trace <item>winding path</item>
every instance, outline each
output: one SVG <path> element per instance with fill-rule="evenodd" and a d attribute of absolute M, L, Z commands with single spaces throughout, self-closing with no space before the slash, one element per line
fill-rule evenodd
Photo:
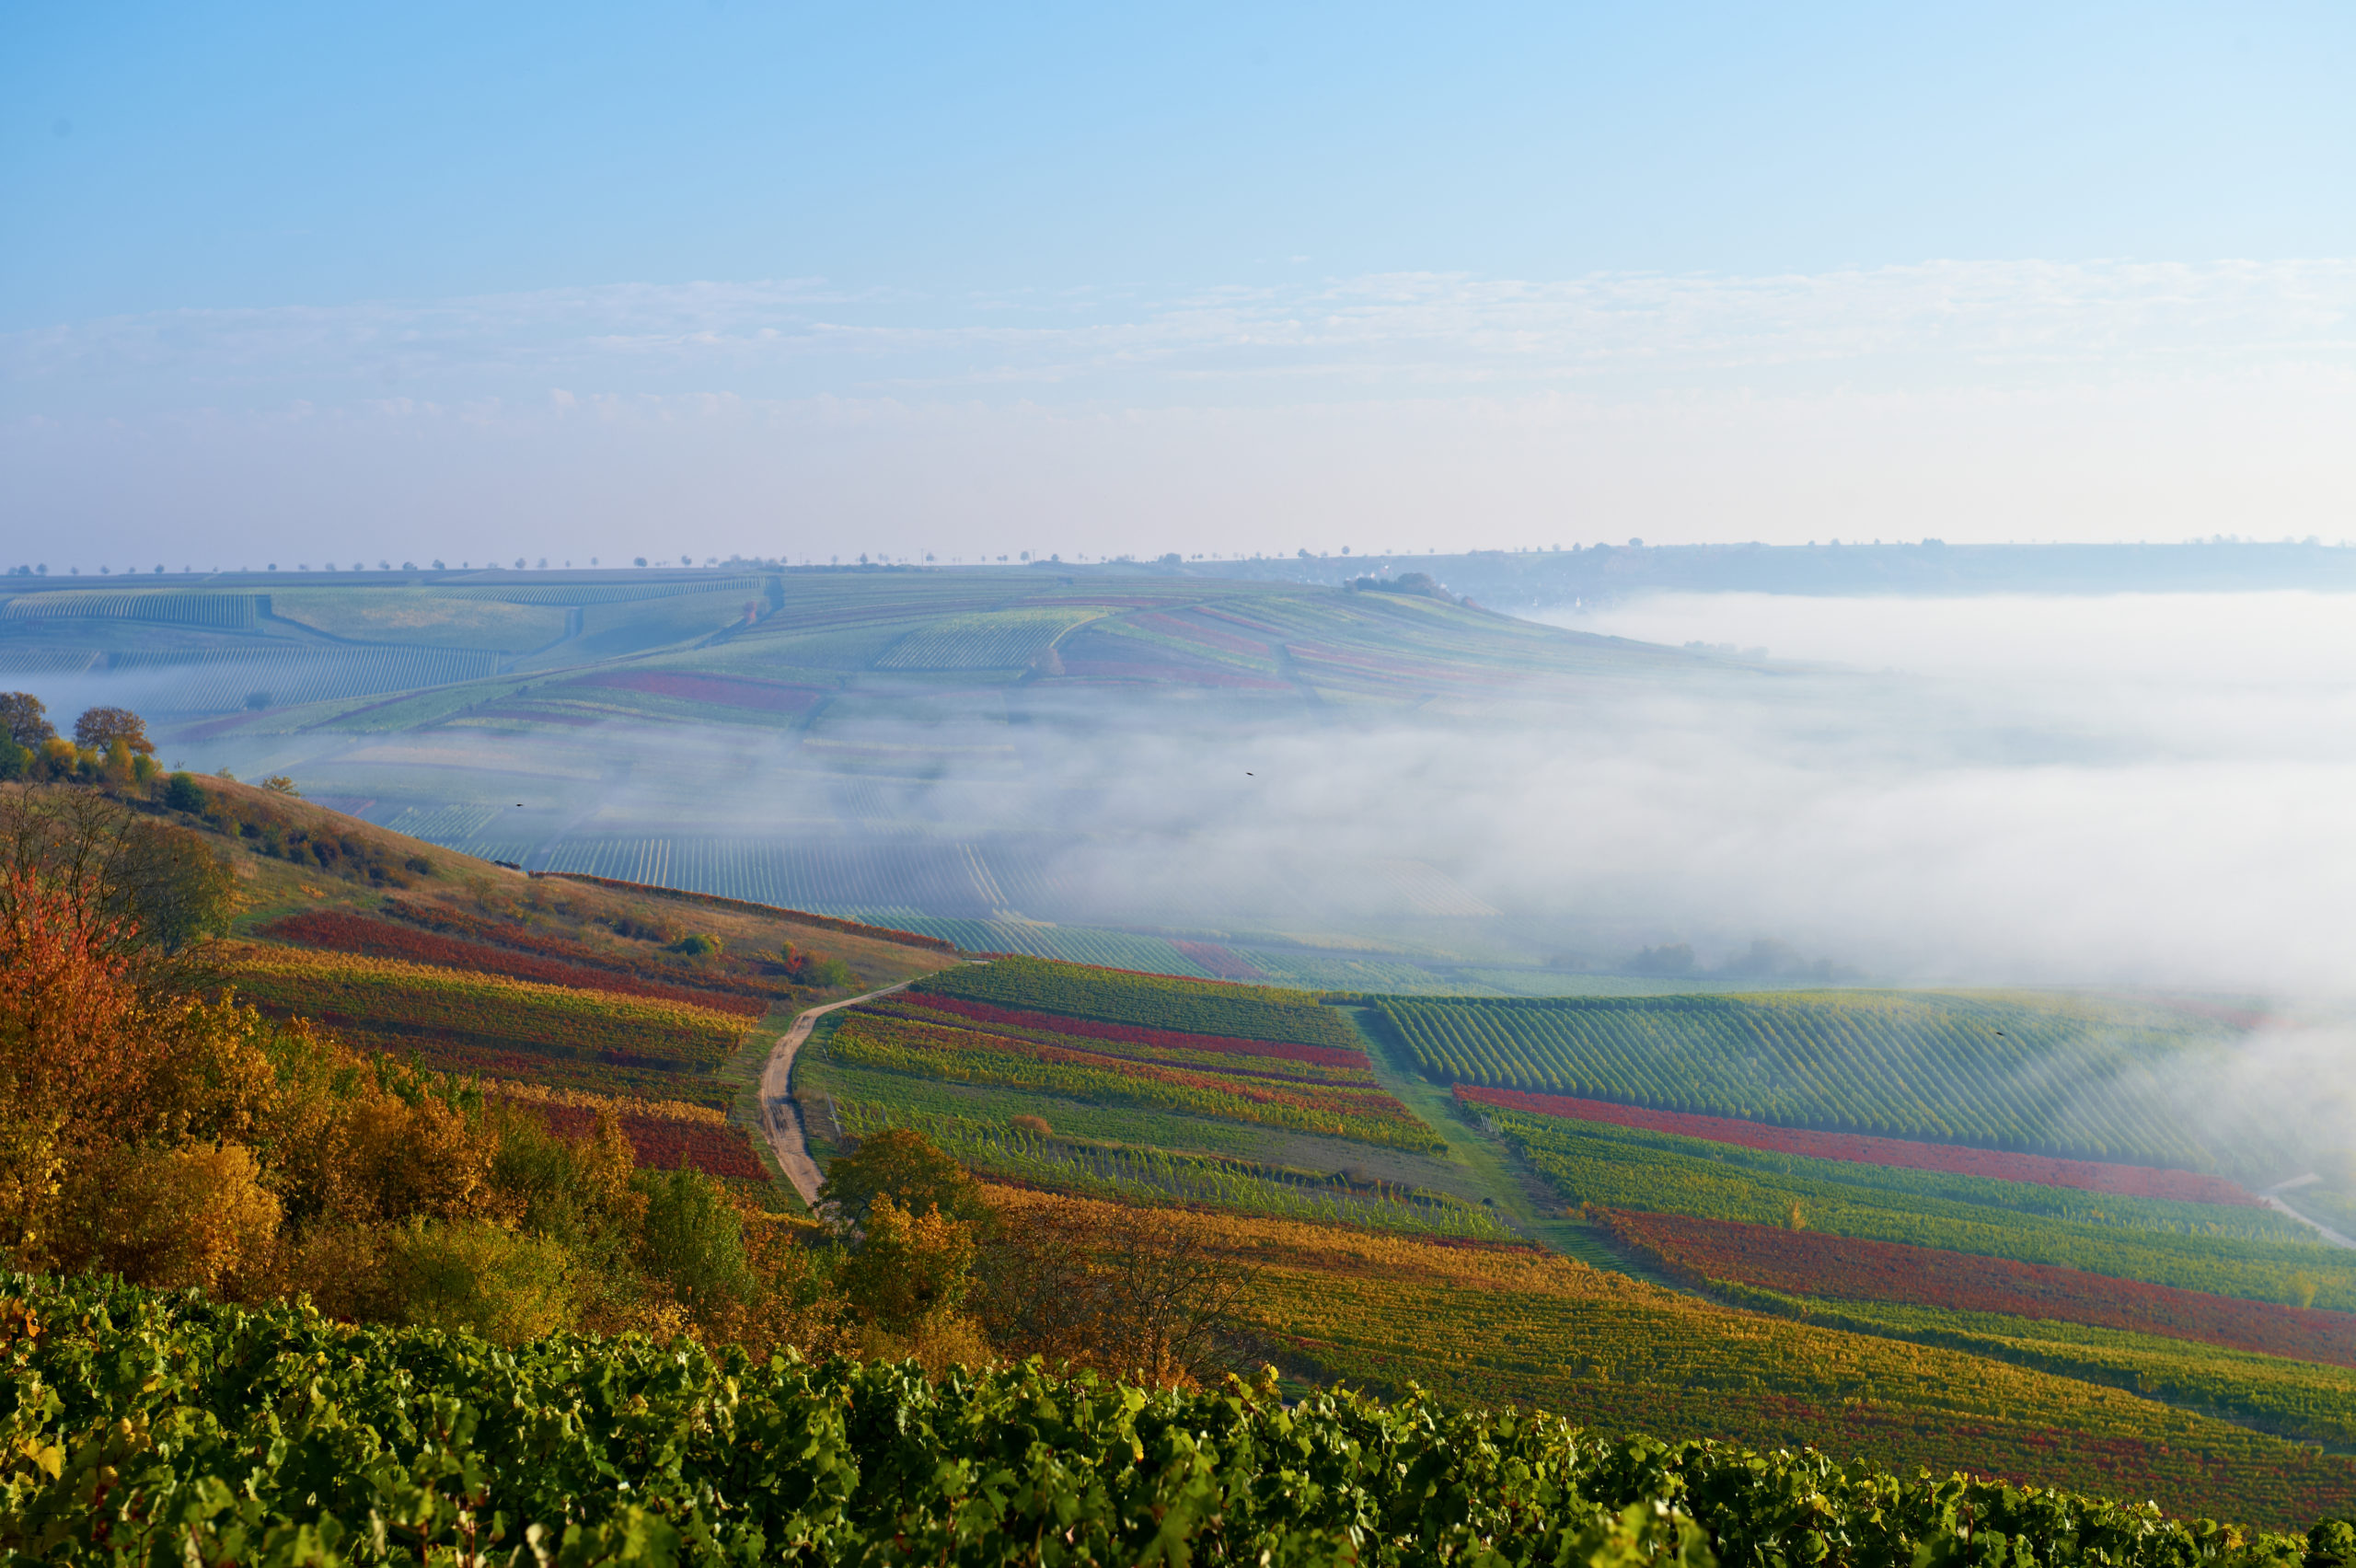
<path fill-rule="evenodd" d="M 2309 1174 L 2274 1185 L 2258 1194 L 2260 1204 L 2316 1231 L 2331 1244 L 2344 1249 L 2356 1250 L 2356 1242 L 2334 1228 L 2327 1227 L 2292 1208 L 2279 1194 L 2286 1191 L 2316 1182 L 2318 1179 L 2315 1174 Z"/>
<path fill-rule="evenodd" d="M 827 1013 L 895 992 L 918 977 L 836 1002 L 808 1009 L 800 1014 L 772 1049 L 760 1078 L 759 1098 L 762 1129 L 785 1175 L 814 1214 L 818 1192 L 826 1179 L 809 1154 L 800 1109 L 791 1097 L 791 1073 L 795 1054 L 807 1038 L 817 1019 Z"/>

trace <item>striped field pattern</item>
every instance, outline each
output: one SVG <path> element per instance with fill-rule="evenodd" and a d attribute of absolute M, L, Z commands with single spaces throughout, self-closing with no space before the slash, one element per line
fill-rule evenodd
<path fill-rule="evenodd" d="M 2169 1073 L 2222 1057 L 2232 1032 L 2212 1019 L 2155 1006 L 2002 993 L 1815 992 L 1746 995 L 1459 999 L 1379 998 L 1376 1005 L 1426 1073 L 1440 1081 L 1607 1101 L 1727 1118 L 2141 1164 L 2200 1168 L 2213 1162 L 2169 1091 Z"/>

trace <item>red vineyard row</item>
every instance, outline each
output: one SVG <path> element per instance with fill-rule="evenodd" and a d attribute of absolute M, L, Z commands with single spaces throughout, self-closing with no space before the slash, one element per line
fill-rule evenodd
<path fill-rule="evenodd" d="M 2131 1196 L 2243 1206 L 2259 1206 L 2258 1199 L 2231 1182 L 2195 1172 L 1970 1148 L 1876 1136 L 1811 1131 L 1694 1113 L 1662 1111 L 1579 1098 L 1459 1084 L 1454 1091 L 1461 1101 L 1567 1119 L 1582 1120 L 1691 1137 L 1756 1149 L 1856 1163 L 2025 1182 Z"/>
<path fill-rule="evenodd" d="M 337 911 L 313 910 L 284 917 L 261 928 L 263 936 L 309 949 L 404 961 L 458 970 L 494 974 L 515 979 L 698 1005 L 755 1018 L 767 1009 L 762 1004 L 741 996 L 672 986 L 604 969 L 596 969 Z"/>
<path fill-rule="evenodd" d="M 951 1013 L 973 1020 L 1073 1037 L 1119 1042 L 1157 1049 L 1182 1050 L 1274 1059 L 1316 1066 L 1371 1070 L 1364 1053 L 1349 1049 L 1190 1033 L 1008 1009 L 934 993 L 911 991 L 903 995 L 907 1003 Z"/>
<path fill-rule="evenodd" d="M 2356 1366 L 2356 1314 L 2250 1301 L 2108 1277 L 2072 1269 L 1728 1221 L 1619 1210 L 1598 1210 L 1614 1235 L 1693 1283 L 1727 1282 L 1811 1297 L 1914 1304 L 1946 1310 L 1988 1312 L 2110 1328 L 2314 1362 Z"/>
<path fill-rule="evenodd" d="M 768 1173 L 746 1140 L 746 1134 L 735 1126 L 622 1114 L 617 1118 L 641 1168 L 674 1170 L 683 1165 L 718 1177 L 754 1180 L 765 1179 Z M 526 1107 L 545 1119 L 553 1131 L 578 1139 L 595 1127 L 595 1113 L 587 1107 L 532 1104 Z"/>

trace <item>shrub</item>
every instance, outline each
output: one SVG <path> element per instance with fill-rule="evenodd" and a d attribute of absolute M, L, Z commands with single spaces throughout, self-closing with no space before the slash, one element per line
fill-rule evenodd
<path fill-rule="evenodd" d="M 68 1187 L 55 1251 L 70 1266 L 118 1274 L 132 1282 L 163 1288 L 218 1289 L 225 1280 L 257 1271 L 268 1262 L 281 1217 L 281 1204 L 261 1183 L 261 1170 L 249 1149 L 235 1145 L 114 1149 L 80 1166 Z"/>
<path fill-rule="evenodd" d="M 625 914 L 613 918 L 610 928 L 618 935 L 630 940 L 667 944 L 680 940 L 682 929 L 666 918 L 642 919 L 631 915 Z"/>
<path fill-rule="evenodd" d="M 1021 1114 L 1011 1118 L 1010 1126 L 1015 1130 L 1041 1137 L 1051 1137 L 1053 1134 L 1051 1124 L 1043 1117 L 1032 1114 Z"/>
<path fill-rule="evenodd" d="M 691 933 L 671 945 L 670 950 L 690 957 L 699 958 L 719 956 L 723 951 L 725 945 L 720 938 L 704 933 Z"/>
<path fill-rule="evenodd" d="M 391 1283 L 398 1320 L 411 1326 L 472 1333 L 502 1344 L 519 1344 L 567 1328 L 573 1314 L 566 1249 L 549 1239 L 512 1231 L 485 1219 L 436 1224 L 419 1219 L 396 1233 L 390 1245 Z"/>
<path fill-rule="evenodd" d="M 754 1298 L 759 1287 L 747 1261 L 742 1219 L 715 1182 L 700 1172 L 684 1169 L 663 1172 L 641 1172 L 633 1184 L 647 1202 L 640 1245 L 640 1262 L 650 1275 L 663 1281 L 699 1323 L 713 1324 Z"/>

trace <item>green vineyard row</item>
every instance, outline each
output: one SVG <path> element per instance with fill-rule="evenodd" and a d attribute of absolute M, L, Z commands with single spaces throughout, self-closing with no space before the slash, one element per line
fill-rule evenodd
<path fill-rule="evenodd" d="M 1889 1475 L 1817 1456 L 1605 1438 L 1554 1419 L 1315 1394 L 1287 1406 L 1271 1382 L 1180 1394 L 1053 1378 L 1033 1366 L 928 1382 L 915 1367 L 714 1357 L 696 1346 L 556 1336 L 507 1353 L 461 1335 L 343 1329 L 297 1307 L 253 1312 L 88 1282 L 64 1288 L 13 1276 L 0 1283 L 0 1345 L 11 1371 L 0 1398 L 0 1549 L 17 1560 L 273 1564 L 508 1560 L 595 1563 L 941 1563 L 1588 1564 L 1594 1568 L 1730 1568 L 1834 1562 L 1861 1568 L 2062 1562 L 2134 1568 L 2323 1564 L 2350 1533 L 2327 1525 L 2310 1541 L 2165 1519 L 2155 1508 L 2028 1488 Z"/>
<path fill-rule="evenodd" d="M 1677 996 L 1556 998 L 1375 999 L 1375 1006 L 1405 1041 L 1421 1068 L 1438 1080 L 1577 1096 L 1794 1125 L 2193 1169 L 2212 1167 L 2217 1157 L 2196 1140 L 2163 1071 L 2223 1056 L 2229 1035 L 2213 1022 L 2161 1009 L 2014 997 L 1917 993 L 1797 992 L 1729 997 Z"/>

